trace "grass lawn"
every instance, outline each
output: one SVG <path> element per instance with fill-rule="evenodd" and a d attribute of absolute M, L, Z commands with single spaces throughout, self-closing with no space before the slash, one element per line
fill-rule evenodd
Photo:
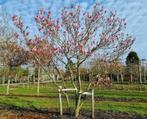
<path fill-rule="evenodd" d="M 125 89 L 120 89 L 122 86 L 121 84 L 114 84 L 111 88 L 107 89 L 104 89 L 96 87 L 95 92 L 95 96 L 97 97 L 114 98 L 118 98 L 135 99 L 142 99 L 147 100 L 147 90 L 143 90 L 146 89 L 147 89 L 147 85 L 138 85 L 134 84 L 130 85 L 123 85 L 123 87 Z M 19 95 L 36 95 L 37 93 L 37 86 L 35 85 L 30 85 L 29 87 L 27 86 L 20 86 L 14 87 L 10 86 L 10 94 Z M 45 96 L 58 96 L 58 88 L 54 86 L 54 84 L 52 83 L 51 83 L 44 85 L 40 85 L 40 95 Z M 0 86 L 0 94 L 5 94 L 6 92 L 6 86 Z M 67 86 L 67 87 L 71 87 L 71 85 L 68 81 Z M 85 82 L 83 87 L 87 85 Z M 141 90 L 136 90 L 138 88 Z M 140 87 L 142 87 L 142 91 L 141 89 Z"/>
<path fill-rule="evenodd" d="M 141 85 L 141 86 L 136 84 L 128 85 L 123 85 L 123 90 L 121 84 L 114 84 L 111 89 L 96 88 L 95 91 L 95 97 L 99 97 L 112 98 L 117 98 L 136 99 L 140 99 L 147 100 L 147 86 L 145 85 Z M 28 108 L 32 107 L 41 108 L 59 108 L 59 102 L 58 98 L 45 98 L 25 97 L 21 97 L 5 96 L 1 96 L 0 99 L 0 104 L 13 105 L 15 106 Z M 135 113 L 143 115 L 147 115 L 147 103 L 141 102 L 130 102 L 132 101 L 124 102 L 117 102 L 107 99 L 109 100 L 101 101 L 96 101 L 95 108 L 97 110 L 105 110 L 118 111 L 131 113 Z M 28 87 L 29 86 L 24 86 L 10 87 L 10 94 L 19 95 L 36 95 L 37 87 L 36 85 L 31 85 Z M 40 95 L 47 96 L 58 96 L 57 88 L 51 83 L 44 85 L 40 85 Z M 90 102 L 86 101 L 83 106 L 84 110 L 85 109 L 91 110 L 91 106 Z M 6 90 L 6 86 L 0 86 L 0 94 L 5 94 Z M 64 108 L 67 108 L 65 103 L 66 103 L 64 98 L 63 102 Z M 74 107 L 74 102 L 71 98 L 71 106 Z M 70 87 L 70 85 L 71 84 L 67 83 L 67 86 Z M 86 83 L 84 85 L 86 88 Z"/>
<path fill-rule="evenodd" d="M 55 99 L 41 98 L 37 98 L 25 97 L 27 98 L 19 97 L 0 97 L 0 104 L 12 105 L 15 106 L 23 108 L 33 108 L 31 107 L 40 108 L 58 108 L 59 110 L 59 100 L 57 98 Z M 131 102 L 123 102 L 107 101 L 96 101 L 95 108 L 97 110 L 108 110 L 115 111 L 126 112 L 131 114 L 136 113 L 134 114 L 146 115 L 147 113 L 147 103 Z M 86 101 L 83 106 L 83 108 L 89 110 L 91 109 L 91 105 L 90 102 Z M 70 100 L 71 104 L 71 107 L 74 107 L 74 101 L 72 100 Z M 68 108 L 66 106 L 66 102 L 64 99 L 63 102 L 64 108 Z"/>

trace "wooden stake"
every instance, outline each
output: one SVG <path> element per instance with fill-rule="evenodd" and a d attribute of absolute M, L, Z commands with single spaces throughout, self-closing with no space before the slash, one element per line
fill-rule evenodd
<path fill-rule="evenodd" d="M 62 116 L 63 115 L 62 104 L 62 99 L 61 95 L 62 87 L 60 85 L 59 90 L 59 96 L 60 108 L 60 115 Z"/>
<path fill-rule="evenodd" d="M 94 89 L 92 89 L 92 119 L 94 119 Z"/>

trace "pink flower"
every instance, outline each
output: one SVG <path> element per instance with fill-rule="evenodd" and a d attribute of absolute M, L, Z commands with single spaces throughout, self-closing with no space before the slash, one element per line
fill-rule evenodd
<path fill-rule="evenodd" d="M 15 14 L 12 18 L 13 21 L 16 21 L 17 20 L 17 16 Z"/>
<path fill-rule="evenodd" d="M 44 23 L 45 21 L 45 25 L 50 26 L 51 24 L 51 22 L 47 19 L 45 19 Z"/>
<path fill-rule="evenodd" d="M 44 14 L 45 13 L 45 9 L 40 9 L 40 14 Z"/>
<path fill-rule="evenodd" d="M 75 22 L 74 27 L 78 29 L 80 26 L 77 22 L 76 24 Z"/>
<path fill-rule="evenodd" d="M 39 18 L 38 14 L 35 18 L 35 20 L 38 24 L 39 20 Z"/>
<path fill-rule="evenodd" d="M 14 35 L 17 39 L 19 36 L 20 35 L 16 32 L 15 31 Z"/>
<path fill-rule="evenodd" d="M 72 11 L 68 13 L 71 15 L 72 17 L 74 15 Z"/>

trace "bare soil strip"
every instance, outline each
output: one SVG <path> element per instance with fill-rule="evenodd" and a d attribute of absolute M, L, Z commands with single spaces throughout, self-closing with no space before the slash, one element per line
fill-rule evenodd
<path fill-rule="evenodd" d="M 20 108 L 12 105 L 0 104 L 0 111 L 3 110 L 11 111 L 10 112 L 11 114 L 15 114 L 17 117 L 17 119 L 74 119 L 74 115 L 73 110 L 70 111 L 66 109 L 65 111 L 64 109 L 64 115 L 61 117 L 59 114 L 59 110 L 57 109 L 36 109 L 35 107 L 29 108 Z M 95 119 L 147 119 L 147 115 L 143 116 L 138 115 L 136 114 L 132 114 L 132 115 L 127 113 L 121 112 L 106 111 L 102 111 L 98 110 L 95 113 Z M 83 110 L 82 109 L 81 114 L 78 119 L 91 119 L 91 112 L 87 110 Z"/>

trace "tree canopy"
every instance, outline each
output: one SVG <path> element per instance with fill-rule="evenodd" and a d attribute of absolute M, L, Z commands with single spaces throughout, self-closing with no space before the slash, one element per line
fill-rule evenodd
<path fill-rule="evenodd" d="M 127 66 L 131 64 L 138 65 L 139 65 L 140 61 L 140 60 L 137 53 L 135 51 L 131 51 L 128 55 L 126 59 L 126 64 Z"/>

